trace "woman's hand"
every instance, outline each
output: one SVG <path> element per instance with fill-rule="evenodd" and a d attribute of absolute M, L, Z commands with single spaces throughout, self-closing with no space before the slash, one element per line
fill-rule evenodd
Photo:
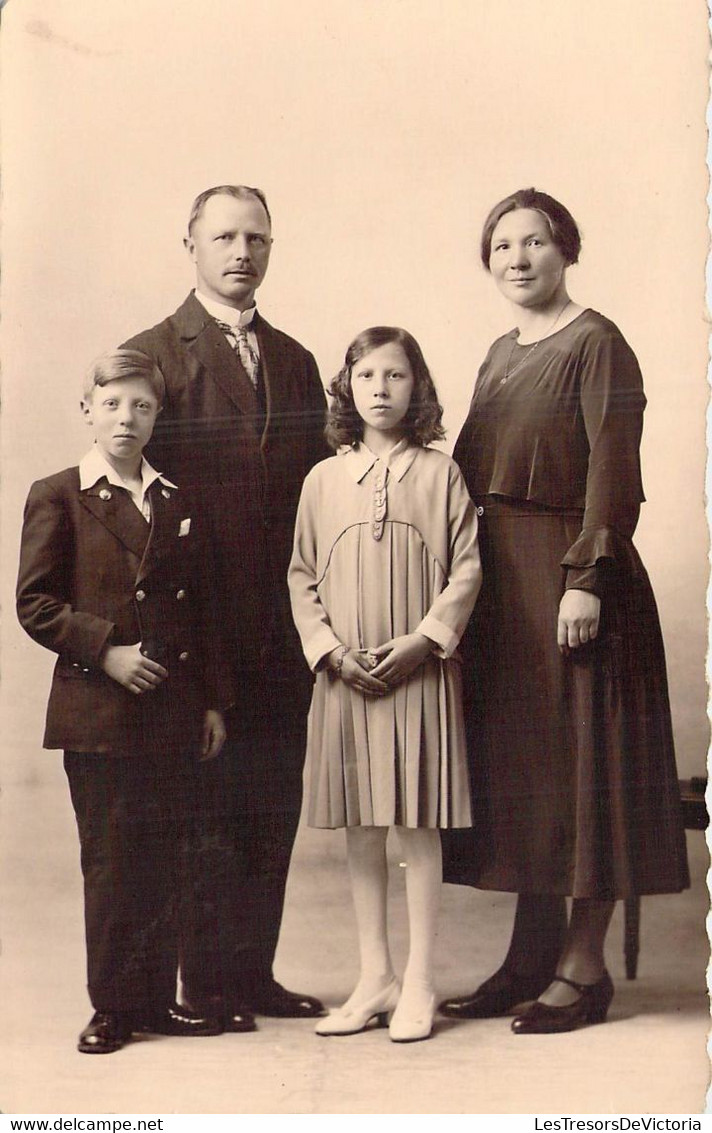
<path fill-rule="evenodd" d="M 564 594 L 560 602 L 557 629 L 557 642 L 561 653 L 566 654 L 570 650 L 594 640 L 598 635 L 601 602 L 599 597 L 587 591 L 569 588 Z"/>
<path fill-rule="evenodd" d="M 348 685 L 363 694 L 375 696 L 382 696 L 389 692 L 388 685 L 372 675 L 371 666 L 366 655 L 355 650 L 348 649 L 344 654 L 338 672 L 339 677 Z M 329 657 L 329 667 L 333 668 L 332 662 L 336 662 L 344 647 L 338 647 Z"/>
<path fill-rule="evenodd" d="M 384 681 L 388 687 L 392 688 L 406 679 L 419 667 L 431 652 L 435 643 L 421 633 L 413 633 L 392 639 L 375 649 L 369 650 L 370 655 L 377 659 L 378 663 L 371 671 L 372 675 Z"/>
<path fill-rule="evenodd" d="M 204 715 L 200 761 L 207 761 L 218 755 L 226 739 L 226 729 L 222 713 L 214 709 L 207 709 Z"/>
<path fill-rule="evenodd" d="M 141 653 L 141 642 L 130 645 L 121 646 L 113 645 L 107 646 L 98 662 L 107 675 L 133 693 L 139 695 L 156 687 L 168 676 L 168 672 L 162 665 Z"/>

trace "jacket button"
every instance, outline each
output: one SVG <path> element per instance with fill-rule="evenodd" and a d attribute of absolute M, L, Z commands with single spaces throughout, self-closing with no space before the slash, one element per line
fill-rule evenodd
<path fill-rule="evenodd" d="M 186 597 L 186 591 L 182 588 L 177 591 L 176 596 L 176 600 L 181 601 Z"/>
<path fill-rule="evenodd" d="M 480 505 L 476 507 L 476 511 L 477 515 L 481 517 L 482 516 L 484 515 L 484 507 Z"/>
<path fill-rule="evenodd" d="M 184 662 L 188 659 L 189 655 L 188 651 L 184 651 L 179 654 L 179 661 Z"/>
<path fill-rule="evenodd" d="M 145 591 L 141 589 L 138 589 L 135 596 L 137 601 L 140 602 L 144 601 L 146 597 Z"/>

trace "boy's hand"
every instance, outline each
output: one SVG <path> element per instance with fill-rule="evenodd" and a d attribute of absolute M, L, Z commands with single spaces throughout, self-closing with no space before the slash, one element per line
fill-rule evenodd
<path fill-rule="evenodd" d="M 100 666 L 111 678 L 133 693 L 139 695 L 156 687 L 168 676 L 168 672 L 162 665 L 141 653 L 141 642 L 130 645 L 122 646 L 108 645 L 100 660 Z"/>
<path fill-rule="evenodd" d="M 390 689 L 409 677 L 423 662 L 430 653 L 435 643 L 421 633 L 413 633 L 392 639 L 379 647 L 368 651 L 378 662 L 371 672 L 372 677 L 381 679 Z"/>
<path fill-rule="evenodd" d="M 218 755 L 225 741 L 227 733 L 222 713 L 214 709 L 208 709 L 205 713 L 203 724 L 202 746 L 199 761 L 207 761 Z"/>

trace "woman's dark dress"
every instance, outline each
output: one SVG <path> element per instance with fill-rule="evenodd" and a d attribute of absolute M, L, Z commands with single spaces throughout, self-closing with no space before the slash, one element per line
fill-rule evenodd
<path fill-rule="evenodd" d="M 614 324 L 591 309 L 532 349 L 516 344 L 516 330 L 495 342 L 479 372 L 470 412 L 453 451 L 479 512 L 484 585 L 463 644 L 469 710 L 474 808 L 473 831 L 444 834 L 445 879 L 489 889 L 607 899 L 679 891 L 689 884 L 672 735 L 663 645 L 655 601 L 645 569 L 631 541 L 643 496 L 638 454 L 645 401 L 638 361 Z M 597 640 L 561 656 L 556 641 L 558 606 L 565 588 L 585 589 L 601 596 L 601 626 Z"/>

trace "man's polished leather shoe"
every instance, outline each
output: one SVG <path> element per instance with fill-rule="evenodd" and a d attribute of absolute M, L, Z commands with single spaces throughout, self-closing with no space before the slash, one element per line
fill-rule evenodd
<path fill-rule="evenodd" d="M 230 1033 L 245 1033 L 257 1030 L 257 1025 L 254 1016 L 251 1011 L 240 1008 L 241 1009 L 228 1010 L 223 1019 L 223 1031 Z"/>
<path fill-rule="evenodd" d="M 118 1013 L 100 1012 L 96 1011 L 79 1037 L 77 1046 L 78 1052 L 90 1054 L 105 1054 L 112 1053 L 118 1050 L 130 1039 L 132 1032 L 131 1023 L 127 1016 Z"/>
<path fill-rule="evenodd" d="M 275 981 L 269 984 L 253 990 L 245 997 L 249 1009 L 257 1014 L 273 1017 L 292 1018 L 316 1018 L 326 1014 L 322 1003 L 314 997 L 291 992 Z"/>
<path fill-rule="evenodd" d="M 495 1017 L 508 1014 L 520 1004 L 534 1000 L 544 991 L 551 981 L 551 975 L 520 975 L 515 972 L 509 972 L 505 969 L 501 969 L 470 994 L 446 1000 L 440 1004 L 439 1011 L 445 1016 L 458 1019 L 475 1019 Z"/>
<path fill-rule="evenodd" d="M 205 1016 L 176 1004 L 169 1007 L 152 1011 L 138 1016 L 134 1021 L 133 1029 L 140 1032 L 181 1037 L 199 1037 L 220 1035 L 223 1031 L 223 1024 L 217 1017 Z"/>

